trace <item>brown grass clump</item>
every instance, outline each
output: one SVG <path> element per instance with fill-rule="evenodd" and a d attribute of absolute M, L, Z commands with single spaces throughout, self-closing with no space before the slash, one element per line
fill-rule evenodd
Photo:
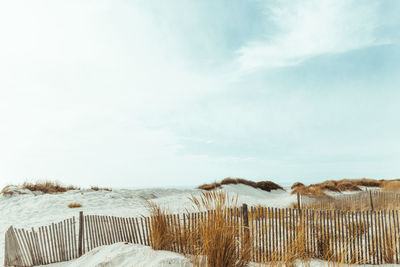
<path fill-rule="evenodd" d="M 14 194 L 15 193 L 16 193 L 13 189 L 12 191 L 12 186 L 10 185 L 5 186 L 3 189 L 2 189 L 0 193 L 5 196 L 10 196 Z"/>
<path fill-rule="evenodd" d="M 226 177 L 228 178 L 224 178 L 220 183 L 221 185 L 236 184 L 244 184 L 253 187 L 257 187 L 257 183 L 253 181 L 248 180 L 240 178 L 234 178 Z"/>
<path fill-rule="evenodd" d="M 78 203 L 70 203 L 68 206 L 68 208 L 79 208 L 83 206 L 82 204 Z"/>
<path fill-rule="evenodd" d="M 294 266 L 294 263 L 296 259 L 298 259 L 304 263 L 310 260 L 305 244 L 306 244 L 306 233 L 307 229 L 301 224 L 297 226 L 296 226 L 295 230 L 296 234 L 296 237 L 294 241 L 291 241 L 291 245 L 289 246 L 289 250 L 286 254 L 284 258 L 282 259 L 285 263 L 286 264 L 290 266 Z"/>
<path fill-rule="evenodd" d="M 198 189 L 200 189 L 208 191 L 215 189 L 222 186 L 222 185 L 235 184 L 242 184 L 250 186 L 254 188 L 258 188 L 265 191 L 269 192 L 273 190 L 284 190 L 281 186 L 271 181 L 264 181 L 256 182 L 240 178 L 231 178 L 229 177 L 224 179 L 220 182 L 216 182 L 209 184 L 205 184 L 198 187 Z"/>
<path fill-rule="evenodd" d="M 325 195 L 324 191 L 339 192 L 351 191 L 355 192 L 358 191 L 362 191 L 360 186 L 369 187 L 381 187 L 389 182 L 384 180 L 380 180 L 368 179 L 364 178 L 362 179 L 351 179 L 333 180 L 329 180 L 319 183 L 306 186 L 301 183 L 297 183 L 293 184 L 291 188 L 292 190 L 292 194 L 300 193 L 302 195 L 316 196 L 320 196 Z"/>
<path fill-rule="evenodd" d="M 389 238 L 385 239 L 385 245 L 386 249 L 384 254 L 385 262 L 386 263 L 395 263 L 395 259 L 394 256 L 396 255 L 397 249 L 396 243 L 398 243 L 395 241 L 396 237 L 396 231 L 394 226 L 393 225 L 389 232 Z"/>
<path fill-rule="evenodd" d="M 380 187 L 380 186 L 384 180 L 379 180 L 363 178 L 361 179 L 357 179 L 353 181 L 359 186 L 372 187 Z"/>
<path fill-rule="evenodd" d="M 291 186 L 291 190 L 292 189 L 299 187 L 306 186 L 302 183 L 300 182 L 296 182 Z"/>
<path fill-rule="evenodd" d="M 318 186 L 315 187 L 319 187 L 322 191 L 323 190 L 334 192 L 341 192 L 338 188 L 338 186 L 331 185 L 327 184 L 322 184 Z"/>
<path fill-rule="evenodd" d="M 12 194 L 10 190 L 9 191 L 10 186 L 5 186 L 1 191 L 0 193 L 4 195 L 7 195 Z"/>
<path fill-rule="evenodd" d="M 113 190 L 108 188 L 103 188 L 96 186 L 91 186 L 91 190 L 96 191 L 106 191 L 110 192 Z"/>
<path fill-rule="evenodd" d="M 198 187 L 198 189 L 209 191 L 221 186 L 219 183 L 213 182 L 215 183 L 208 184 L 204 184 Z"/>
<path fill-rule="evenodd" d="M 39 191 L 45 194 L 63 193 L 71 190 L 75 190 L 80 189 L 73 186 L 63 186 L 55 182 L 47 181 L 43 182 L 30 183 L 26 182 L 22 185 L 22 189 L 26 189 L 32 191 Z"/>
<path fill-rule="evenodd" d="M 307 196 L 301 199 L 302 203 L 302 208 L 313 209 L 335 210 L 352 211 L 371 210 L 372 208 L 375 210 L 398 210 L 400 206 L 398 200 L 400 195 L 398 192 L 376 191 L 363 191 L 353 194 L 346 194 L 334 196 Z"/>
<path fill-rule="evenodd" d="M 150 227 L 151 245 L 153 249 L 158 250 L 166 250 L 173 251 L 172 246 L 174 242 L 175 238 L 173 230 L 174 226 L 173 223 L 168 221 L 166 210 L 162 208 L 158 205 L 153 202 L 149 201 L 147 203 L 147 207 L 150 213 L 151 219 L 150 223 Z"/>
<path fill-rule="evenodd" d="M 337 188 L 340 192 L 347 191 L 363 191 L 358 186 L 351 183 L 347 183 L 346 182 L 338 184 Z"/>
<path fill-rule="evenodd" d="M 317 186 L 309 185 L 311 186 L 306 186 L 302 185 L 304 186 L 299 186 L 294 188 L 291 193 L 291 194 L 295 194 L 299 193 L 300 195 L 315 196 L 324 196 L 326 195 L 324 191 L 321 187 Z"/>
<path fill-rule="evenodd" d="M 203 219 L 196 230 L 199 245 L 195 251 L 195 265 L 200 266 L 201 259 L 205 259 L 208 267 L 243 267 L 247 266 L 251 258 L 251 237 L 239 239 L 239 234 L 233 223 L 227 219 L 226 209 L 237 204 L 237 198 L 232 198 L 226 193 L 213 191 L 211 192 L 203 192 L 199 198 L 192 196 L 191 200 L 196 208 L 200 211 L 207 210 L 214 210 L 213 214 L 207 219 Z"/>
<path fill-rule="evenodd" d="M 260 181 L 262 182 L 257 182 L 257 188 L 258 188 L 265 191 L 269 192 L 273 190 L 284 190 L 281 186 L 271 181 Z"/>
<path fill-rule="evenodd" d="M 383 191 L 392 192 L 399 192 L 400 190 L 400 181 L 387 181 L 383 183 L 382 182 L 381 187 Z"/>
<path fill-rule="evenodd" d="M 388 180 L 382 179 L 379 180 L 375 179 L 361 178 L 363 179 L 345 179 L 338 181 L 341 182 L 349 182 L 354 184 L 358 186 L 371 187 L 381 187 L 381 188 L 385 186 L 385 184 L 389 183 L 396 182 L 400 181 L 400 179 L 392 179 Z"/>

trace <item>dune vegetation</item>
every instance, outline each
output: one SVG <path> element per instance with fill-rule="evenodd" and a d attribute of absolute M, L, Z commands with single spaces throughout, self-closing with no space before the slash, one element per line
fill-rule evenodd
<path fill-rule="evenodd" d="M 68 203 L 68 208 L 79 208 L 83 206 L 82 204 L 78 203 L 70 203 L 69 205 Z"/>
<path fill-rule="evenodd" d="M 150 228 L 153 249 L 160 250 L 174 250 L 174 244 L 179 243 L 185 244 L 183 253 L 191 258 L 195 266 L 224 267 L 243 267 L 247 266 L 251 258 L 251 237 L 244 239 L 239 237 L 239 232 L 234 229 L 234 221 L 228 219 L 227 209 L 237 205 L 237 198 L 231 196 L 225 192 L 209 191 L 211 192 L 204 192 L 198 197 L 192 196 L 191 200 L 194 206 L 198 211 L 213 210 L 212 216 L 199 218 L 200 220 L 194 225 L 184 228 L 178 221 L 169 219 L 167 213 L 159 205 L 152 203 L 149 204 L 152 218 Z M 176 229 L 179 229 L 179 239 L 176 233 Z"/>
<path fill-rule="evenodd" d="M 57 182 L 48 181 L 44 181 L 42 182 L 30 183 L 26 182 L 22 185 L 22 189 L 26 189 L 32 191 L 39 191 L 45 194 L 61 193 L 66 192 L 72 190 L 78 190 L 79 188 L 72 186 L 64 186 Z"/>
<path fill-rule="evenodd" d="M 48 194 L 63 193 L 72 190 L 79 190 L 80 188 L 71 185 L 69 186 L 62 185 L 61 183 L 53 181 L 40 181 L 33 183 L 29 182 L 25 182 L 21 185 L 20 186 L 10 185 L 5 186 L 1 191 L 2 196 L 3 195 L 8 195 L 8 196 L 16 194 L 26 194 L 26 190 L 33 192 L 40 192 L 44 194 Z"/>
<path fill-rule="evenodd" d="M 198 187 L 198 189 L 207 190 L 207 191 L 215 189 L 221 187 L 222 185 L 237 184 L 241 184 L 249 186 L 263 190 L 269 192 L 273 190 L 285 190 L 281 186 L 271 181 L 265 181 L 255 182 L 253 181 L 240 178 L 231 178 L 229 177 L 224 179 L 220 182 L 216 182 L 208 184 L 204 184 Z"/>
<path fill-rule="evenodd" d="M 113 190 L 109 188 L 104 188 L 96 186 L 91 186 L 91 187 L 90 189 L 94 191 L 106 191 L 110 192 Z"/>
<path fill-rule="evenodd" d="M 397 188 L 400 188 L 400 184 L 399 180 L 380 180 L 363 178 L 361 179 L 352 179 L 332 180 L 328 180 L 320 183 L 312 184 L 307 186 L 302 183 L 298 182 L 294 183 L 291 188 L 292 189 L 291 193 L 296 194 L 312 196 L 325 196 L 327 191 L 334 192 L 349 192 L 362 191 L 362 187 L 368 187 L 381 188 L 385 190 L 393 190 Z"/>

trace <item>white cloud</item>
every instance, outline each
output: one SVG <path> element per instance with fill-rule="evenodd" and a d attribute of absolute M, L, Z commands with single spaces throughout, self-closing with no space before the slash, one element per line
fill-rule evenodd
<path fill-rule="evenodd" d="M 260 67 L 279 67 L 295 65 L 311 57 L 327 53 L 339 53 L 364 47 L 380 44 L 384 41 L 375 39 L 375 30 L 379 23 L 377 1 L 320 0 L 305 0 L 288 1 L 276 1 L 267 8 L 266 15 L 270 16 L 277 27 L 277 32 L 271 36 L 268 36 L 268 40 L 263 39 L 251 41 L 239 50 L 239 63 L 243 69 L 250 69 Z"/>

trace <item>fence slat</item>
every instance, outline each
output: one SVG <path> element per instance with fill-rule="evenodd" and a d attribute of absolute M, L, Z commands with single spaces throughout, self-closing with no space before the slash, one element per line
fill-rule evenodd
<path fill-rule="evenodd" d="M 98 220 L 98 216 L 94 215 L 92 215 L 92 219 L 94 227 L 96 242 L 96 247 L 102 246 L 103 242 L 101 235 L 101 232 L 99 226 Z"/>
<path fill-rule="evenodd" d="M 141 233 L 139 227 L 138 218 L 135 218 L 135 225 L 134 225 L 138 234 L 140 242 L 140 244 L 144 245 L 142 244 L 144 244 Z"/>
<path fill-rule="evenodd" d="M 121 234 L 122 242 L 125 242 L 127 240 L 126 233 L 124 227 L 123 221 L 121 217 L 118 217 L 118 223 Z"/>
<path fill-rule="evenodd" d="M 38 259 L 38 264 L 42 264 L 44 263 L 43 260 L 42 253 L 40 247 L 39 240 L 37 234 L 37 233 L 32 227 L 32 234 L 33 240 L 35 244 L 36 251 Z"/>
<path fill-rule="evenodd" d="M 100 246 L 102 246 L 106 244 L 105 235 L 101 218 L 103 218 L 100 216 L 95 216 L 95 219 L 99 235 L 99 238 Z"/>
<path fill-rule="evenodd" d="M 56 233 L 58 242 L 57 241 L 57 246 L 59 250 L 60 260 L 60 261 L 64 261 L 65 260 L 64 257 L 62 242 L 62 240 L 60 228 L 60 223 L 56 223 L 58 224 L 55 224 Z"/>
<path fill-rule="evenodd" d="M 27 266 L 32 265 L 34 264 L 32 263 L 30 255 L 29 250 L 26 245 L 20 230 L 14 228 L 10 228 L 10 236 L 9 241 L 14 243 L 15 239 L 19 245 L 21 253 L 23 256 L 24 261 Z M 12 243 L 9 245 L 13 247 L 16 246 Z"/>
<path fill-rule="evenodd" d="M 118 217 L 115 217 L 116 226 L 118 238 L 119 242 L 122 242 L 124 238 L 123 237 L 122 229 L 121 228 L 120 221 Z"/>
<path fill-rule="evenodd" d="M 32 245 L 30 241 L 29 234 L 28 235 L 24 229 L 21 229 L 23 234 L 23 236 L 27 245 L 29 252 L 31 256 L 32 264 L 35 265 L 36 263 L 36 259 L 34 254 Z"/>
<path fill-rule="evenodd" d="M 129 221 L 131 228 L 133 236 L 134 243 L 137 243 L 135 244 L 139 243 L 137 234 L 136 233 L 135 225 L 134 222 L 133 218 L 129 218 Z"/>
<path fill-rule="evenodd" d="M 143 217 L 141 217 L 140 220 L 141 228 L 143 236 L 144 245 L 149 245 L 148 242 L 148 236 L 147 236 L 144 228 Z"/>

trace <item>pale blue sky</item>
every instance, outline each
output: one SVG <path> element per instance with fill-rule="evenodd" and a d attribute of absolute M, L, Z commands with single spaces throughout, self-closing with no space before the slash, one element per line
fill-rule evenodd
<path fill-rule="evenodd" d="M 395 0 L 377 1 L 372 0 L 240 1 L 191 1 L 187 0 L 95 1 L 83 0 L 55 1 L 16 1 L 0 1 L 0 185 L 38 179 L 55 179 L 69 184 L 126 187 L 173 186 L 192 186 L 232 176 L 256 180 L 271 179 L 279 183 L 291 183 L 299 180 L 308 183 L 335 178 L 400 178 L 400 30 L 400 2 Z"/>

